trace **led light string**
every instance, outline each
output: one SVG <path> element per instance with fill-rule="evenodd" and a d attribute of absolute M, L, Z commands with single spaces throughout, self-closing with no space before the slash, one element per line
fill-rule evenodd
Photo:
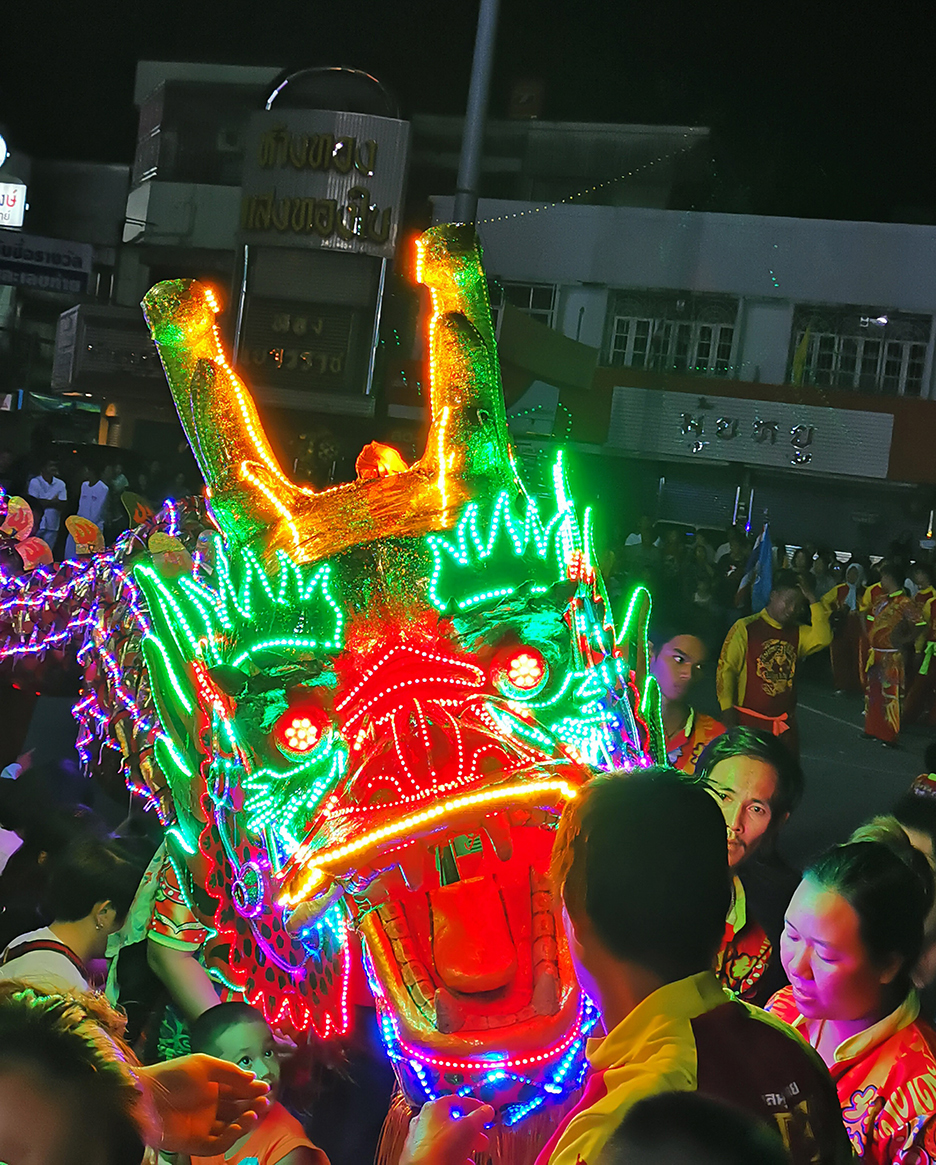
<path fill-rule="evenodd" d="M 584 197 L 608 186 L 624 181 L 657 165 L 671 160 L 691 149 L 695 143 L 687 140 L 685 144 L 665 154 L 659 156 L 635 168 L 613 178 L 599 182 L 574 194 L 569 195 L 562 199 L 525 210 L 478 220 L 478 225 L 504 221 L 550 210 L 562 205 L 573 204 L 575 200 Z M 689 139 L 691 135 L 683 134 L 684 139 Z"/>

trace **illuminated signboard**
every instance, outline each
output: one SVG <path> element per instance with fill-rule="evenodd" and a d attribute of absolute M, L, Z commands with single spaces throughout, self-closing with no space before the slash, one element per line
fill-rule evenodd
<path fill-rule="evenodd" d="M 23 226 L 27 186 L 17 183 L 10 183 L 0 182 L 0 227 L 16 228 Z"/>

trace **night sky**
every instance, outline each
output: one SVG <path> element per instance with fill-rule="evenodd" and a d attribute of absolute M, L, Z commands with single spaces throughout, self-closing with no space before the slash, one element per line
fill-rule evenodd
<path fill-rule="evenodd" d="M 712 126 L 711 209 L 936 223 L 936 84 L 936 4 L 893 1 L 879 4 L 735 2 L 503 0 L 491 113 L 503 112 L 512 80 L 535 74 L 545 82 L 547 118 Z M 132 96 L 135 61 L 142 58 L 301 66 L 343 64 L 369 70 L 397 92 L 405 113 L 463 113 L 477 12 L 473 0 L 325 3 L 315 0 L 194 0 L 164 3 L 16 0 L 0 16 L 0 122 L 11 142 L 37 156 L 131 162 L 136 128 Z"/>

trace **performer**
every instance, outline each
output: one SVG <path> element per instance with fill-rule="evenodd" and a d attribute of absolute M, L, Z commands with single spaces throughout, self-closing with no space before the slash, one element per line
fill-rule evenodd
<path fill-rule="evenodd" d="M 933 663 L 933 656 L 936 650 L 936 589 L 933 585 L 934 575 L 933 568 L 929 563 L 917 562 L 911 568 L 911 579 L 918 589 L 914 599 L 921 610 L 924 621 L 924 627 L 915 644 L 915 672 L 907 686 L 907 692 L 902 711 L 902 723 L 910 725 L 925 713 L 929 726 L 936 726 L 936 667 Z"/>
<path fill-rule="evenodd" d="M 870 648 L 868 640 L 868 625 L 867 616 L 871 609 L 886 593 L 879 578 L 864 589 L 859 605 L 859 622 L 860 626 L 859 651 L 859 679 L 863 693 L 867 692 L 869 659 Z"/>
<path fill-rule="evenodd" d="M 924 625 L 922 613 L 916 602 L 907 596 L 902 585 L 903 571 L 893 563 L 883 562 L 879 566 L 882 594 L 866 614 L 868 642 L 867 685 L 865 696 L 865 735 L 878 739 L 888 745 L 895 745 L 900 731 L 901 696 L 905 678 L 904 650 L 913 644 Z"/>
<path fill-rule="evenodd" d="M 778 738 L 743 727 L 734 727 L 717 738 L 703 752 L 694 776 L 718 802 L 726 823 L 728 835 L 728 861 L 732 876 L 732 899 L 722 943 L 714 968 L 722 984 L 745 1000 L 761 1005 L 786 982 L 775 954 L 783 926 L 784 913 L 801 877 L 778 854 L 774 844 L 779 832 L 803 796 L 804 778 L 800 765 Z"/>
<path fill-rule="evenodd" d="M 931 1082 L 936 1074 L 933 1031 L 918 1019 L 919 1003 L 910 978 L 920 950 L 927 911 L 933 895 L 932 871 L 925 857 L 913 848 L 896 821 L 885 817 L 859 829 L 849 842 L 826 851 L 807 872 L 788 908 L 780 955 L 791 984 L 774 996 L 767 1008 L 798 1031 L 825 1061 L 836 1087 L 855 1157 L 882 1165 L 933 1160 L 936 1155 L 936 1125 Z"/>
<path fill-rule="evenodd" d="M 776 573 L 767 605 L 761 613 L 739 619 L 728 632 L 719 658 L 716 687 L 723 718 L 728 725 L 740 724 L 784 737 L 785 744 L 798 756 L 799 746 L 795 715 L 796 694 L 795 679 L 797 661 L 828 646 L 832 639 L 827 610 L 804 586 L 794 572 L 781 570 Z M 804 601 L 809 603 L 811 623 L 802 625 L 797 621 Z"/>
<path fill-rule="evenodd" d="M 860 690 L 861 684 L 859 673 L 859 644 L 861 636 L 861 622 L 859 610 L 865 582 L 865 570 L 858 562 L 851 562 L 845 571 L 845 581 L 830 589 L 822 598 L 822 604 L 826 608 L 834 635 L 830 648 L 834 688 L 837 694 Z"/>
<path fill-rule="evenodd" d="M 707 744 L 725 731 L 725 725 L 712 717 L 696 711 L 689 702 L 690 693 L 697 683 L 708 657 L 708 648 L 698 626 L 688 613 L 674 616 L 658 615 L 653 617 L 649 631 L 650 671 L 659 684 L 662 697 L 662 715 L 669 764 L 687 774 L 693 773 L 700 755 Z"/>

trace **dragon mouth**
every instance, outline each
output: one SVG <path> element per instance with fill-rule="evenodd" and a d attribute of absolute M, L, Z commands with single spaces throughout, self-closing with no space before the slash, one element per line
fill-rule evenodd
<path fill-rule="evenodd" d="M 373 974 L 372 982 L 386 1031 L 402 1054 L 430 1068 L 470 1071 L 501 1058 L 505 1049 L 520 1059 L 547 1059 L 549 1048 L 559 1055 L 563 1039 L 574 1029 L 580 1000 L 560 918 L 546 871 L 554 835 L 534 815 L 515 807 L 500 821 L 499 855 L 486 834 L 448 834 L 433 850 L 419 843 L 409 846 L 400 865 L 380 879 L 379 897 L 372 892 L 360 899 L 361 925 Z"/>

